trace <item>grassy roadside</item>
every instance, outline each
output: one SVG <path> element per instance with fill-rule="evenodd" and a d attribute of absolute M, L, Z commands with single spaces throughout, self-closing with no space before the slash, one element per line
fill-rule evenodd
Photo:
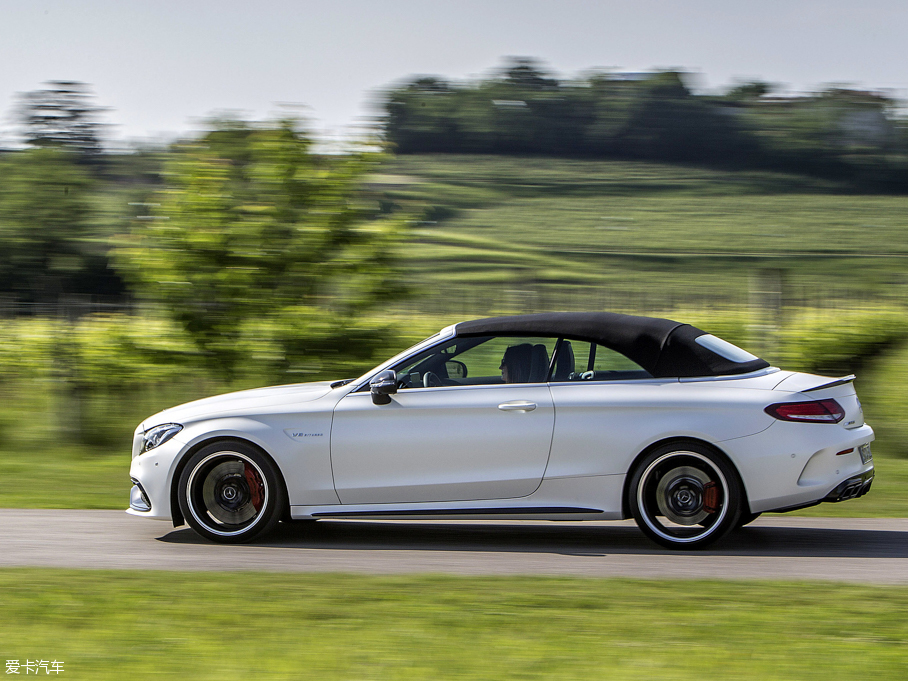
<path fill-rule="evenodd" d="M 433 576 L 379 577 L 320 575 L 83 571 L 0 569 L 0 653 L 7 659 L 63 660 L 67 678 L 120 679 L 130 676 L 207 679 L 233 678 L 239 669 L 258 678 L 377 679 L 702 679 L 707 670 L 723 679 L 903 679 L 908 658 L 908 589 L 808 583 L 606 580 L 551 578 L 466 578 Z"/>

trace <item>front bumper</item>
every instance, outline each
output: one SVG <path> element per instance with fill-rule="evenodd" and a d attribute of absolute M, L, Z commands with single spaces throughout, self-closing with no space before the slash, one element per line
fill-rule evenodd
<path fill-rule="evenodd" d="M 136 456 L 132 460 L 129 474 L 134 486 L 130 494 L 130 502 L 127 513 L 138 516 L 163 520 L 171 520 L 171 492 L 176 463 L 186 445 L 174 438 L 156 448 Z"/>

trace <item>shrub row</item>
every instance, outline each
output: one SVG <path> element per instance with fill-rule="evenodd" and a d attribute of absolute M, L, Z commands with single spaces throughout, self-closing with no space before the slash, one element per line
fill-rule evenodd
<path fill-rule="evenodd" d="M 186 333 L 166 317 L 114 314 L 87 316 L 75 322 L 44 318 L 21 318 L 8 320 L 0 328 L 0 377 L 22 379 L 55 379 L 87 389 L 105 391 L 185 379 L 188 375 L 212 380 L 203 358 Z M 780 328 L 768 328 L 754 323 L 747 310 L 673 310 L 665 316 L 692 324 L 766 357 L 773 363 L 787 369 L 834 374 L 853 373 L 884 350 L 908 339 L 908 317 L 900 306 L 884 305 L 848 310 L 799 309 L 785 311 Z M 388 355 L 432 333 L 450 320 L 423 319 L 389 324 L 387 319 L 365 319 L 359 328 L 346 331 L 353 348 L 359 334 L 381 332 L 385 342 L 371 355 L 351 354 L 342 346 L 309 354 L 300 351 L 291 361 L 282 353 L 288 335 L 296 334 L 307 318 L 259 321 L 241 331 L 238 351 L 244 359 L 235 382 L 249 385 L 356 376 Z M 319 336 L 321 326 L 311 322 L 306 329 L 308 337 Z M 324 324 L 325 341 L 336 336 L 336 329 Z"/>

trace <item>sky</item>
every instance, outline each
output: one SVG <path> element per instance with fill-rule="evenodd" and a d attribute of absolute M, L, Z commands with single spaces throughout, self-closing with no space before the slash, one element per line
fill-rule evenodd
<path fill-rule="evenodd" d="M 714 91 L 745 79 L 762 79 L 795 91 L 808 91 L 832 83 L 886 91 L 908 100 L 908 2 L 901 0 L 481 0 L 0 0 L 0 142 L 14 140 L 14 111 L 19 93 L 40 89 L 47 80 L 76 80 L 91 84 L 114 139 L 162 139 L 186 133 L 217 112 L 234 111 L 252 119 L 290 113 L 305 117 L 312 132 L 327 139 L 352 134 L 368 119 L 383 88 L 414 75 L 438 75 L 455 80 L 487 76 L 510 56 L 538 57 L 554 74 L 569 78 L 595 67 L 633 72 L 675 67 L 696 73 L 696 87 Z"/>

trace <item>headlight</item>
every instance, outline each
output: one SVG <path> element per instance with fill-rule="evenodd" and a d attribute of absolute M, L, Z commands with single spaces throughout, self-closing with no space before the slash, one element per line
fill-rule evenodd
<path fill-rule="evenodd" d="M 175 435 L 182 430 L 183 426 L 179 424 L 170 423 L 157 426 L 146 431 L 143 436 L 143 444 L 142 451 L 145 452 L 157 447 L 171 439 Z"/>

